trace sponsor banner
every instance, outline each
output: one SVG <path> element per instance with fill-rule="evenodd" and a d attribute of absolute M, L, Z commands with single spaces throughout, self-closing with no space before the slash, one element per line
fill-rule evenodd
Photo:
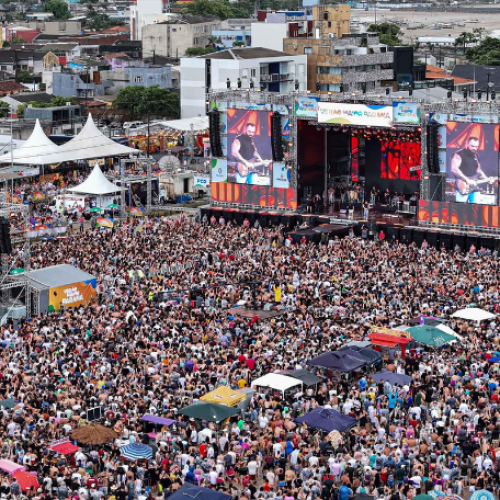
<path fill-rule="evenodd" d="M 393 104 L 394 108 L 393 112 L 394 116 L 394 122 L 399 123 L 420 124 L 421 120 L 421 111 L 420 104 L 416 103 L 410 103 L 394 102 Z"/>
<path fill-rule="evenodd" d="M 349 104 L 326 102 L 318 102 L 318 122 L 322 123 L 352 125 L 365 126 L 388 127 L 392 126 L 393 116 L 393 107 L 381 105 Z"/>
<path fill-rule="evenodd" d="M 214 182 L 223 182 L 223 183 L 227 182 L 227 160 L 223 159 L 213 158 L 212 161 L 212 172 L 211 181 Z"/>
<path fill-rule="evenodd" d="M 70 307 L 79 307 L 83 305 L 87 305 L 91 300 L 91 298 L 96 296 L 96 292 L 95 287 L 96 283 L 95 279 L 88 282 L 81 282 L 69 285 L 51 288 L 49 291 L 49 312 L 59 310 L 63 306 L 67 308 Z"/>
<path fill-rule="evenodd" d="M 308 97 L 296 96 L 295 99 L 294 110 L 295 116 L 300 117 L 313 118 L 317 118 L 318 112 L 318 106 L 319 98 L 313 97 Z"/>
<path fill-rule="evenodd" d="M 199 176 L 195 175 L 193 180 L 195 188 L 196 187 L 200 187 L 204 188 L 208 186 L 210 184 L 210 180 L 208 177 L 204 176 Z"/>
<path fill-rule="evenodd" d="M 228 108 L 239 110 L 263 111 L 272 111 L 272 105 L 270 104 L 255 103 L 241 102 L 238 103 L 232 102 L 227 105 L 227 109 Z"/>
<path fill-rule="evenodd" d="M 290 170 L 286 168 L 284 163 L 273 163 L 273 188 L 280 188 L 289 189 L 290 185 Z"/>

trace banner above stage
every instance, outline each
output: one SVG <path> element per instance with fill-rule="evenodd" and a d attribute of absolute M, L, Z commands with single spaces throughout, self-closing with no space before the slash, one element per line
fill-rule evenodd
<path fill-rule="evenodd" d="M 318 123 L 336 124 L 343 125 L 371 126 L 378 127 L 391 127 L 393 119 L 393 107 L 381 105 L 349 104 L 329 102 L 318 102 Z"/>

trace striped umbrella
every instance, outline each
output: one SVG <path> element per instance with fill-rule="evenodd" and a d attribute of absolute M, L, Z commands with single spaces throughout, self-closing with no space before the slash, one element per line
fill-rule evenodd
<path fill-rule="evenodd" d="M 139 459 L 151 459 L 153 454 L 152 455 L 152 450 L 149 446 L 139 443 L 133 443 L 124 446 L 120 448 L 121 453 L 124 458 L 128 460 L 132 460 L 133 461 Z"/>
<path fill-rule="evenodd" d="M 442 500 L 463 500 L 462 498 L 457 495 L 452 494 L 444 496 Z"/>
<path fill-rule="evenodd" d="M 430 490 L 432 491 L 427 492 L 427 495 L 431 496 L 434 500 L 443 500 L 441 499 L 445 496 L 444 495 L 442 491 Z"/>

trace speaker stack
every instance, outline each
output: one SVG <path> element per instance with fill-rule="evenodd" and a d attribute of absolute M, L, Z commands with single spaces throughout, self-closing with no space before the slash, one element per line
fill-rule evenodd
<path fill-rule="evenodd" d="M 212 152 L 212 157 L 222 157 L 223 155 L 221 143 L 220 132 L 220 114 L 218 110 L 215 109 L 208 112 L 209 122 L 209 130 L 210 144 Z"/>
<path fill-rule="evenodd" d="M 451 250 L 452 248 L 452 234 L 450 233 L 442 233 L 440 236 L 440 243 L 441 247 L 443 247 L 447 250 Z"/>
<path fill-rule="evenodd" d="M 454 234 L 453 237 L 453 249 L 456 245 L 457 246 L 463 251 L 466 247 L 465 242 L 465 235 L 461 234 Z"/>
<path fill-rule="evenodd" d="M 427 139 L 428 161 L 428 168 L 430 173 L 439 173 L 438 142 L 438 124 L 428 124 L 427 127 Z"/>
<path fill-rule="evenodd" d="M 436 231 L 428 231 L 426 237 L 427 235 L 427 240 L 430 246 L 432 246 L 435 248 L 439 248 L 439 233 Z"/>
<path fill-rule="evenodd" d="M 282 128 L 281 121 L 282 115 L 278 112 L 274 112 L 271 119 L 271 137 L 272 151 L 273 161 L 278 162 L 282 162 L 284 158 L 283 146 L 282 141 Z"/>
<path fill-rule="evenodd" d="M 5 254 L 12 254 L 12 248 L 10 230 L 10 222 L 8 218 L 0 218 L 0 253 Z"/>
<path fill-rule="evenodd" d="M 412 229 L 410 228 L 401 228 L 400 231 L 400 241 L 405 244 L 410 244 L 413 240 Z"/>

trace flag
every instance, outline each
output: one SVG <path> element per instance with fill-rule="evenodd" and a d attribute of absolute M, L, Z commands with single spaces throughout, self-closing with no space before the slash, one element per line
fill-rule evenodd
<path fill-rule="evenodd" d="M 424 325 L 424 318 L 422 314 L 420 314 L 420 325 Z"/>

